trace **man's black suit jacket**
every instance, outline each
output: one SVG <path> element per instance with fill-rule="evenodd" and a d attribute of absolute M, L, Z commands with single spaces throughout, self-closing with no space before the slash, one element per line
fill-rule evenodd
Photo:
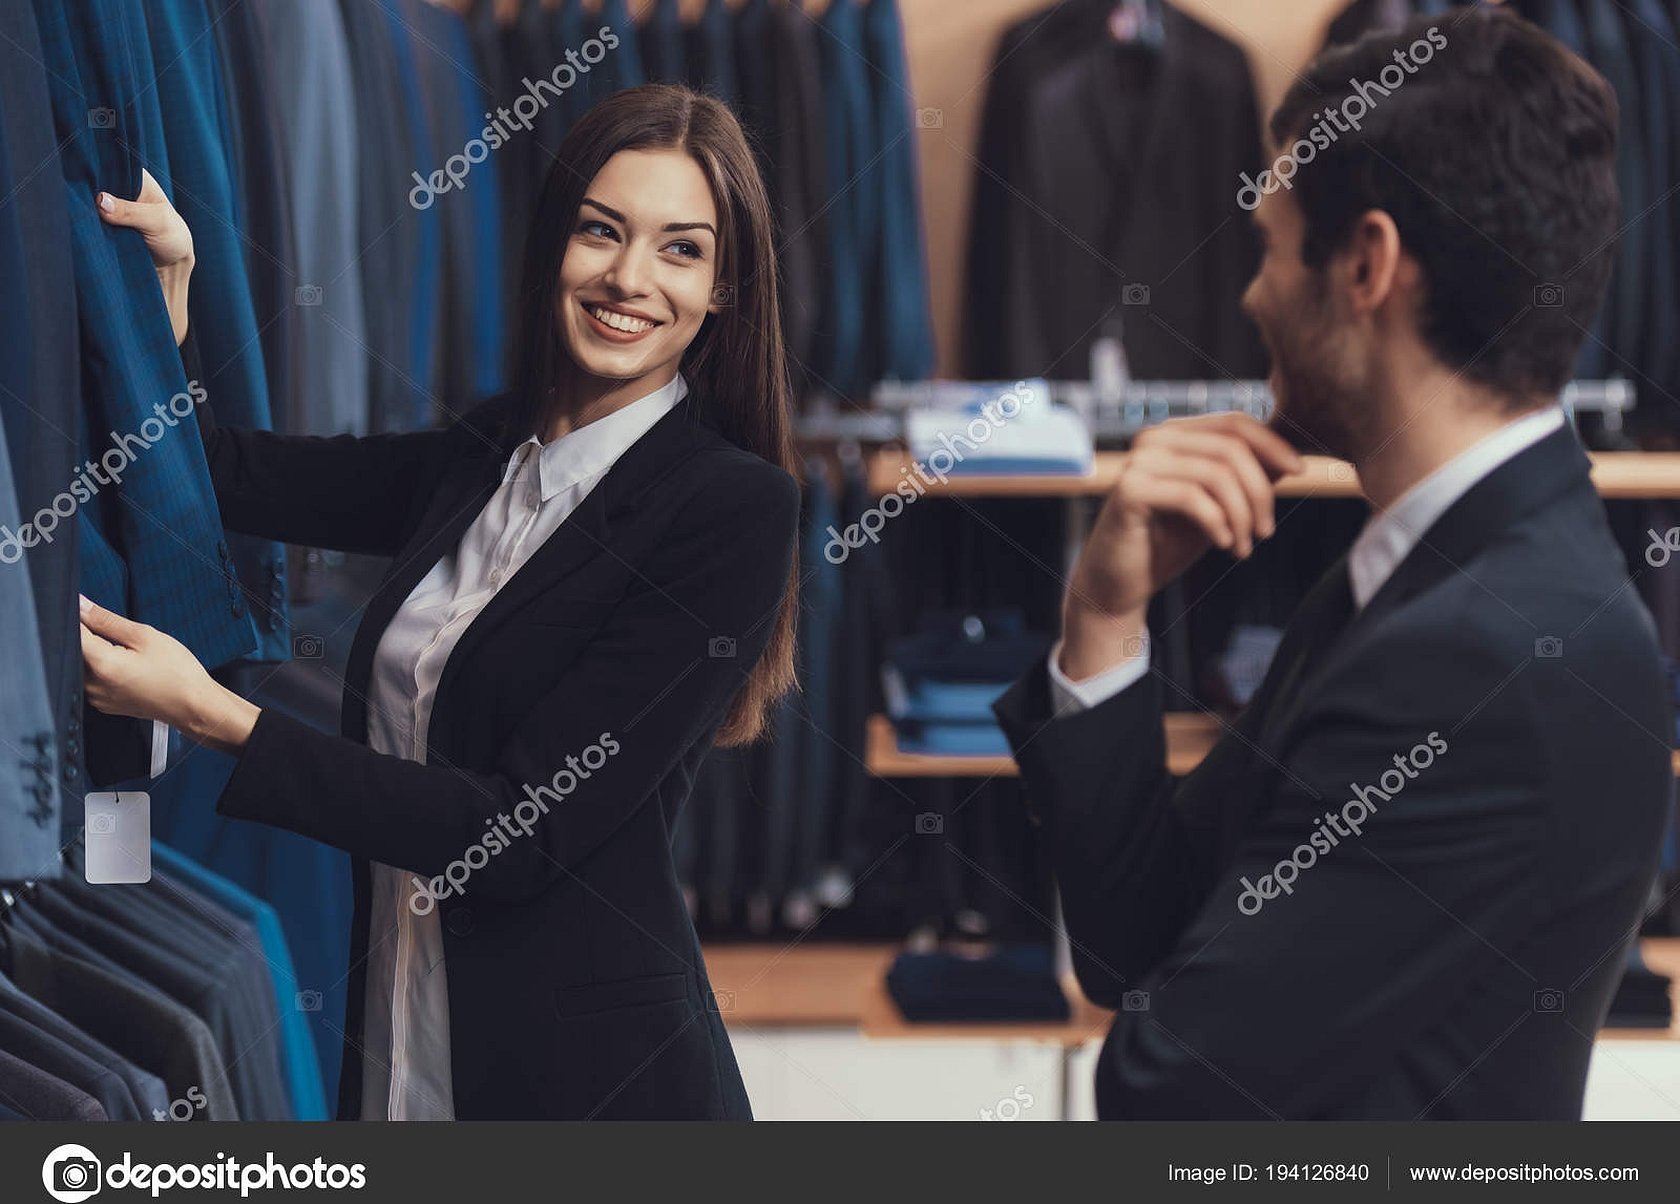
<path fill-rule="evenodd" d="M 1076 973 L 1088 996 L 1118 1011 L 1097 1069 L 1097 1107 L 1102 1118 L 1579 1119 L 1590 1055 L 1652 883 L 1670 797 L 1670 712 L 1651 618 L 1631 588 L 1576 436 L 1566 427 L 1509 459 L 1452 504 L 1363 609 L 1353 615 L 1344 557 L 1297 610 L 1260 690 L 1199 766 L 1177 784 L 1164 766 L 1161 684 L 1153 673 L 1095 708 L 1053 720 L 1047 668 L 1040 664 L 995 707 L 1051 838 Z"/>
<path fill-rule="evenodd" d="M 366 437 L 301 437 L 217 427 L 207 405 L 199 413 L 218 502 L 227 528 L 292 543 L 394 557 L 363 615 L 348 661 L 340 736 L 328 735 L 271 708 L 263 710 L 216 807 L 221 814 L 277 825 L 351 853 L 356 897 L 339 1118 L 361 1117 L 362 1004 L 370 911 L 370 860 L 432 879 L 460 860 L 472 873 L 438 901 L 447 977 L 456 1119 L 750 1119 L 750 1108 L 669 854 L 670 831 L 728 706 L 766 646 L 792 567 L 801 496 L 791 475 L 734 445 L 701 418 L 692 393 L 619 458 L 565 522 L 496 593 L 455 644 L 435 693 L 424 765 L 366 747 L 368 696 L 375 650 L 386 627 L 412 589 L 458 542 L 496 490 L 517 438 L 502 431 L 513 397 L 490 400 L 446 430 Z M 530 829 L 490 841 L 497 818 L 540 796 L 548 808 Z"/>

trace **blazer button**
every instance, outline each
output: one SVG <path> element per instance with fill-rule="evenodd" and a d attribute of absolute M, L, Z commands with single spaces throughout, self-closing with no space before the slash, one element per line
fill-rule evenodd
<path fill-rule="evenodd" d="M 64 766 L 63 771 L 63 777 L 66 782 L 75 783 L 79 777 L 79 773 L 75 764 L 67 762 Z"/>
<path fill-rule="evenodd" d="M 461 907 L 451 911 L 446 920 L 446 924 L 450 932 L 458 936 L 464 936 L 471 932 L 473 927 L 473 922 L 470 909 Z"/>

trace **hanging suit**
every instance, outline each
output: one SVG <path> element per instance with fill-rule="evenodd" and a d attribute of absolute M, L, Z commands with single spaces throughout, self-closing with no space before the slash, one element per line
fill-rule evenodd
<path fill-rule="evenodd" d="M 1643 155 L 1649 188 L 1648 206 L 1626 218 L 1643 226 L 1648 249 L 1646 262 L 1642 266 L 1644 334 L 1634 362 L 1640 375 L 1648 379 L 1659 397 L 1680 395 L 1680 342 L 1673 336 L 1680 319 L 1680 191 L 1674 191 L 1680 183 L 1680 33 L 1658 0 L 1632 0 L 1629 8 L 1619 10 L 1640 81 L 1638 99 L 1644 136 Z M 1674 415 L 1662 414 L 1667 429 L 1675 429 Z"/>
<path fill-rule="evenodd" d="M 426 156 L 417 144 L 387 19 L 381 5 L 363 0 L 342 0 L 340 8 L 352 70 L 356 116 L 355 237 L 363 280 L 380 282 L 372 304 L 364 304 L 365 321 L 368 428 L 373 433 L 412 429 L 419 408 L 413 396 L 420 385 L 415 374 L 411 309 L 417 305 L 421 274 L 432 263 L 422 245 L 422 215 L 409 202 L 414 170 L 425 176 Z M 290 434 L 321 433 L 301 424 L 284 428 Z"/>
<path fill-rule="evenodd" d="M 204 0 L 157 0 L 146 5 L 158 105 L 173 168 L 173 202 L 193 234 L 196 261 L 188 304 L 209 372 L 201 384 L 234 421 L 265 430 L 272 426 L 264 363 L 244 260 L 245 236 L 225 152 L 228 120 L 223 101 L 221 75 Z M 236 535 L 228 539 L 244 598 L 255 620 L 259 643 L 252 659 L 277 662 L 291 657 L 291 634 L 287 616 L 286 561 L 279 545 Z"/>
<path fill-rule="evenodd" d="M 138 231 L 105 226 L 92 202 L 103 189 L 131 197 L 139 193 L 142 145 L 161 135 L 148 120 L 141 64 L 151 63 L 138 5 L 109 5 L 99 12 L 37 0 L 36 10 L 52 99 L 70 228 L 84 372 L 83 459 L 107 453 L 111 438 L 131 435 L 176 395 L 189 395 L 152 260 Z M 194 420 L 188 418 L 132 458 L 118 487 L 108 485 L 78 511 L 82 540 L 82 592 L 103 606 L 172 634 L 206 666 L 217 667 L 256 649 L 256 635 L 220 525 Z M 145 165 L 166 168 L 162 158 L 153 158 Z"/>
<path fill-rule="evenodd" d="M 59 873 L 60 819 L 52 703 L 41 655 L 27 548 L 17 547 L 11 554 L 18 557 L 16 564 L 0 560 L 0 636 L 8 650 L 6 671 L 0 675 L 0 757 L 4 757 L 5 769 L 0 775 L 0 882 L 56 877 Z M 19 529 L 20 521 L 5 428 L 0 425 L 0 540 Z M 13 233 L 0 212 L 0 271 L 10 271 L 17 256 L 8 244 Z M 7 179 L 3 150 L 0 146 L 0 180 Z M 0 374 L 0 389 L 11 384 Z M 0 279 L 17 280 L 9 273 Z"/>
<path fill-rule="evenodd" d="M 38 29 L 29 4 L 0 5 L 0 152 L 7 166 L 0 170 L 0 225 L 16 259 L 3 278 L 14 282 L 1 304 L 0 424 L 5 428 L 19 513 L 33 513 L 66 487 L 79 466 L 81 367 L 77 339 L 33 337 L 36 330 L 75 331 L 77 316 L 69 218 Z M 44 727 L 12 726 L 11 731 L 29 737 L 33 764 L 27 786 L 33 806 L 49 811 L 48 827 L 61 836 L 59 797 L 65 824 L 73 830 L 81 824 L 80 801 L 86 778 L 81 709 L 82 660 L 76 598 L 79 582 L 80 522 L 61 522 L 53 540 L 28 550 L 28 569 L 49 711 Z M 44 747 L 33 741 L 36 734 L 48 736 Z"/>
<path fill-rule="evenodd" d="M 920 380 L 933 374 L 935 355 L 917 157 L 921 110 L 915 109 L 904 35 L 896 0 L 869 0 L 863 18 L 870 74 L 874 142 L 878 152 L 878 193 L 883 208 L 875 289 L 864 310 L 877 329 L 882 358 L 876 375 L 901 380 Z"/>
<path fill-rule="evenodd" d="M 363 289 L 354 195 L 357 113 L 343 23 L 334 0 L 253 0 L 269 58 L 259 67 L 273 83 L 284 168 L 282 186 L 287 190 L 294 223 L 296 261 L 293 390 L 286 428 L 324 433 L 364 433 L 368 426 L 368 378 Z M 215 354 L 205 347 L 207 366 Z"/>
<path fill-rule="evenodd" d="M 409 294 L 407 354 L 403 362 L 406 412 L 395 419 L 394 430 L 426 430 L 434 423 L 441 337 L 444 237 L 443 224 L 436 200 L 415 214 L 416 246 L 413 282 Z M 401 113 L 410 133 L 410 147 L 416 159 L 414 170 L 427 180 L 442 166 L 427 129 L 427 103 L 410 30 L 411 22 L 404 0 L 372 0 L 384 17 L 385 37 L 392 52 L 400 93 Z"/>
<path fill-rule="evenodd" d="M 864 322 L 864 308 L 873 283 L 880 221 L 874 195 L 880 179 L 871 162 L 874 153 L 868 71 L 864 54 L 861 16 L 856 3 L 830 4 L 818 22 L 826 170 L 831 202 L 827 211 L 829 292 L 824 314 L 829 353 L 816 368 L 820 383 L 843 399 L 859 396 L 867 389 L 871 351 Z"/>
<path fill-rule="evenodd" d="M 1656 197 L 1649 190 L 1645 152 L 1644 120 L 1634 59 L 1623 27 L 1614 7 L 1591 0 L 1581 0 L 1588 58 L 1615 90 L 1619 113 L 1616 172 L 1621 204 L 1613 273 L 1606 303 L 1608 326 L 1604 336 L 1609 346 L 1605 374 L 1631 375 L 1641 347 L 1646 320 L 1645 275 L 1651 268 L 1648 224 L 1636 219 Z"/>
<path fill-rule="evenodd" d="M 708 0 L 698 22 L 688 33 L 689 83 L 695 88 L 721 100 L 733 110 L 738 110 L 740 102 L 740 87 L 734 40 L 734 19 L 725 0 Z"/>
<path fill-rule="evenodd" d="M 639 44 L 649 83 L 685 83 L 690 79 L 683 26 L 678 0 L 656 0 L 639 29 Z"/>
<path fill-rule="evenodd" d="M 283 421 L 285 400 L 291 396 L 289 373 L 292 357 L 295 252 L 290 208 L 279 151 L 280 137 L 271 81 L 251 65 L 268 61 L 254 9 L 242 0 L 210 0 L 209 12 L 215 40 L 218 71 L 227 105 L 223 137 L 244 237 L 239 248 L 245 264 L 261 347 L 272 418 Z"/>

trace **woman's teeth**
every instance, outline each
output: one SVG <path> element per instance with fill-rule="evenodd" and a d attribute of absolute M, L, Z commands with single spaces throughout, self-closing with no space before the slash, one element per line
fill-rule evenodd
<path fill-rule="evenodd" d="M 640 333 L 653 328 L 657 323 L 644 319 L 627 316 L 604 308 L 591 306 L 588 310 L 595 318 L 611 328 L 627 333 Z"/>

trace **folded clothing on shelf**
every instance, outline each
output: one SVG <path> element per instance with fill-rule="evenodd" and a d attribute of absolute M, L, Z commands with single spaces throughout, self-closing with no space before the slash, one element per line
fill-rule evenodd
<path fill-rule="evenodd" d="M 1009 754 L 1009 746 L 991 711 L 991 705 L 1030 665 L 1048 655 L 1049 637 L 1026 629 L 1022 613 L 1011 608 L 977 613 L 933 612 L 924 617 L 916 634 L 891 642 L 883 672 L 883 688 L 888 712 L 902 751 L 946 755 L 1000 756 Z"/>
<path fill-rule="evenodd" d="M 951 952 L 900 953 L 887 974 L 888 991 L 904 1018 L 912 1022 L 1065 1021 L 1071 1016 L 1071 1008 L 1055 976 L 1053 950 L 1049 945 L 1008 945 L 976 958 Z"/>
<path fill-rule="evenodd" d="M 933 382 L 946 389 L 930 396 L 928 405 L 908 412 L 905 425 L 906 441 L 912 457 L 934 476 L 1014 474 L 1027 475 L 1088 475 L 1094 466 L 1094 443 L 1088 423 L 1070 408 L 1051 404 L 1048 383 L 1037 380 L 998 384 Z"/>
<path fill-rule="evenodd" d="M 1613 998 L 1605 1022 L 1605 1028 L 1642 1028 L 1667 1029 L 1673 1022 L 1673 1009 L 1670 996 L 1671 978 L 1646 968 L 1635 947 L 1634 957 L 1628 966 Z"/>

